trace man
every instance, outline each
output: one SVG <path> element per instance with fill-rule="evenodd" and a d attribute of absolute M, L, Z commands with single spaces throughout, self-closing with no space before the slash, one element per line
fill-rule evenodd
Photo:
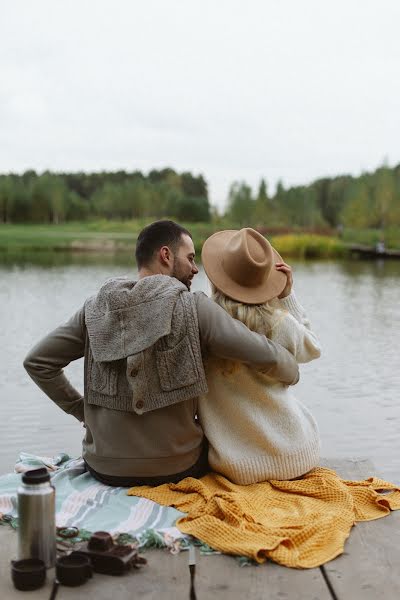
<path fill-rule="evenodd" d="M 198 272 L 192 238 L 188 231 L 172 221 L 162 220 L 147 226 L 139 235 L 136 247 L 138 279 L 117 278 L 107 281 L 68 322 L 51 332 L 33 348 L 24 361 L 24 366 L 35 383 L 62 409 L 84 423 L 87 432 L 83 441 L 83 457 L 90 472 L 99 480 L 109 485 L 125 486 L 174 482 L 187 476 L 200 477 L 207 471 L 207 450 L 202 429 L 197 420 L 197 397 L 207 391 L 202 358 L 209 352 L 221 357 L 248 363 L 290 385 L 298 381 L 298 367 L 292 356 L 282 347 L 269 341 L 266 337 L 250 331 L 202 293 L 189 293 L 192 279 Z M 84 356 L 84 396 L 74 389 L 63 373 L 63 367 Z"/>

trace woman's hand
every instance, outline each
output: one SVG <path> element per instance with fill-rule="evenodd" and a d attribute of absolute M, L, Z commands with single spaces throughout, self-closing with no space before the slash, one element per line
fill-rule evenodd
<path fill-rule="evenodd" d="M 278 297 L 280 299 L 287 297 L 291 292 L 293 284 L 293 277 L 292 270 L 291 266 L 283 262 L 278 262 L 275 266 L 277 270 L 282 272 L 286 275 L 287 279 L 286 286 Z"/>

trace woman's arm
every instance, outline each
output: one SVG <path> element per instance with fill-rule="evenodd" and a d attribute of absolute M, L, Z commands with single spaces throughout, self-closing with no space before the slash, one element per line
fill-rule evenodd
<path fill-rule="evenodd" d="M 273 306 L 286 312 L 286 315 L 281 317 L 276 323 L 275 331 L 272 332 L 271 338 L 280 343 L 291 352 L 296 359 L 298 363 L 305 363 L 319 357 L 321 353 L 320 345 L 316 336 L 311 329 L 310 322 L 307 317 L 304 309 L 297 300 L 293 290 L 293 274 L 291 266 L 284 262 L 280 262 L 275 265 L 276 269 L 286 275 L 286 284 L 280 295 L 272 302 Z"/>
<path fill-rule="evenodd" d="M 271 338 L 275 341 L 280 343 L 292 353 L 298 363 L 305 363 L 310 361 L 319 357 L 321 353 L 320 343 L 316 335 L 311 329 L 310 322 L 303 308 L 298 301 L 293 291 L 289 295 L 274 302 L 274 307 L 285 311 L 272 329 Z"/>

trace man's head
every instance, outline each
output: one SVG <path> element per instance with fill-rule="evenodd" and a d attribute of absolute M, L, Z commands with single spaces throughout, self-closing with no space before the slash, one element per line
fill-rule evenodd
<path fill-rule="evenodd" d="M 139 271 L 139 277 L 154 274 L 165 274 L 176 278 L 183 283 L 190 289 L 191 281 L 198 270 L 194 260 L 195 252 L 191 235 L 185 228 L 170 220 L 161 220 L 153 223 L 144 228 L 139 234 L 136 246 L 136 260 Z"/>

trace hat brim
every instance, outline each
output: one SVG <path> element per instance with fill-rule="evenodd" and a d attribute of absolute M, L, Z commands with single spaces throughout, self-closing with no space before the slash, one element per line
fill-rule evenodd
<path fill-rule="evenodd" d="M 201 255 L 202 264 L 208 277 L 213 284 L 217 288 L 227 296 L 234 300 L 248 304 L 261 304 L 279 296 L 285 287 L 287 279 L 285 274 L 273 268 L 263 282 L 256 286 L 247 286 L 241 285 L 231 279 L 225 272 L 223 266 L 223 251 L 226 245 L 235 234 L 237 234 L 237 230 L 225 230 L 216 233 L 211 236 L 204 242 Z M 282 258 L 276 250 L 272 247 L 275 263 L 283 262 Z"/>

